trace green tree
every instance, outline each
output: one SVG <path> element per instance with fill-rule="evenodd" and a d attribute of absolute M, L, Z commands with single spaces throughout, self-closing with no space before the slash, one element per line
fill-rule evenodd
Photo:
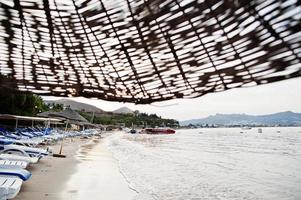
<path fill-rule="evenodd" d="M 179 126 L 179 122 L 173 119 L 165 119 L 160 116 L 158 116 L 155 114 L 151 114 L 149 115 L 145 113 L 140 113 L 136 112 L 136 115 L 130 114 L 109 115 L 95 116 L 93 122 L 97 124 L 110 125 L 126 124 L 124 126 L 131 127 L 133 123 L 136 126 L 145 127 L 143 126 L 152 127 L 161 126 L 163 125 L 171 127 L 177 127 Z M 85 118 L 86 118 L 89 122 L 92 116 L 92 113 L 89 113 L 81 111 L 79 113 Z"/>
<path fill-rule="evenodd" d="M 0 93 L 0 113 L 5 114 L 25 115 L 30 116 L 35 116 L 37 113 L 42 112 L 49 110 L 49 107 L 45 104 L 43 100 L 40 96 L 29 93 Z"/>
<path fill-rule="evenodd" d="M 59 111 L 63 111 L 64 109 L 64 105 L 62 104 L 57 104 L 53 103 L 50 107 L 51 107 L 51 110 L 59 112 Z"/>

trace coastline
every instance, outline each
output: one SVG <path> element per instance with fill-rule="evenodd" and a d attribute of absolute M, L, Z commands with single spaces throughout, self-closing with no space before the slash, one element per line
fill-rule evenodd
<path fill-rule="evenodd" d="M 103 144 L 101 139 L 91 138 L 93 139 L 67 138 L 63 144 L 63 154 L 68 156 L 65 158 L 58 158 L 50 156 L 43 158 L 38 164 L 30 166 L 29 169 L 32 173 L 31 179 L 23 183 L 21 190 L 15 199 L 16 200 L 56 200 L 79 199 L 88 198 L 95 199 L 95 195 L 101 199 L 111 200 L 124 199 L 131 199 L 137 194 L 130 189 L 126 181 L 120 172 L 118 166 L 118 164 L 111 153 Z M 60 141 L 57 144 L 50 146 L 55 154 L 60 150 Z M 115 192 L 118 187 L 118 193 Z"/>
<path fill-rule="evenodd" d="M 127 181 L 123 175 L 120 171 L 119 167 L 118 162 L 104 144 L 104 138 L 97 143 L 90 145 L 83 145 L 81 149 L 78 151 L 77 158 L 80 162 L 77 166 L 76 171 L 71 177 L 68 181 L 64 190 L 61 194 L 61 198 L 65 200 L 99 199 L 108 200 L 132 200 L 137 194 L 137 192 L 131 189 Z"/>
<path fill-rule="evenodd" d="M 84 144 L 88 141 L 83 139 L 77 138 L 68 138 L 63 141 L 62 153 L 68 157 L 64 158 L 60 158 L 48 156 L 40 160 L 39 163 L 29 166 L 28 170 L 32 172 L 32 177 L 27 181 L 23 183 L 21 190 L 15 199 L 18 200 L 42 200 L 40 199 L 50 200 L 59 199 L 60 193 L 63 189 L 67 181 L 76 170 L 76 166 L 79 162 L 75 157 L 77 150 Z M 54 153 L 59 153 L 61 143 L 60 140 L 57 144 L 49 146 Z"/>

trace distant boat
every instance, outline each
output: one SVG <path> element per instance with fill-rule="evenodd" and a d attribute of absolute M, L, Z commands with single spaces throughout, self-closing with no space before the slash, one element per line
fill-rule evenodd
<path fill-rule="evenodd" d="M 243 127 L 240 129 L 245 130 L 249 130 L 253 128 L 251 127 Z"/>
<path fill-rule="evenodd" d="M 134 124 L 132 122 L 132 127 L 130 131 L 129 132 L 129 133 L 134 134 L 138 133 L 134 127 Z"/>
<path fill-rule="evenodd" d="M 147 128 L 143 129 L 143 132 L 147 134 L 175 134 L 176 131 L 172 129 L 168 128 Z"/>
<path fill-rule="evenodd" d="M 134 129 L 131 129 L 130 132 L 132 134 L 136 134 L 138 132 Z"/>

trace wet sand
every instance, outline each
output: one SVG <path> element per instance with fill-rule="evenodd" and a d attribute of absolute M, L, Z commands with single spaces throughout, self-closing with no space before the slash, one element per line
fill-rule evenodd
<path fill-rule="evenodd" d="M 62 193 L 62 199 L 67 200 L 97 199 L 102 200 L 131 200 L 136 194 L 136 192 L 129 188 L 129 186 L 125 178 L 119 170 L 117 161 L 113 157 L 111 153 L 106 148 L 101 141 L 95 145 L 84 145 L 78 153 L 77 157 L 80 161 L 75 172 L 68 181 L 65 189 Z"/>
<path fill-rule="evenodd" d="M 120 172 L 116 161 L 112 156 L 112 155 L 103 145 L 100 139 L 85 139 L 76 138 L 72 139 L 65 139 L 63 144 L 63 154 L 67 155 L 67 158 L 57 158 L 50 156 L 44 158 L 37 164 L 31 166 L 27 169 L 33 173 L 31 179 L 23 183 L 21 190 L 15 199 L 18 200 L 56 200 L 93 199 L 114 200 L 120 199 L 129 200 L 133 198 L 136 193 L 130 189 L 125 179 Z M 60 148 L 60 143 L 51 147 L 54 153 L 58 152 Z"/>

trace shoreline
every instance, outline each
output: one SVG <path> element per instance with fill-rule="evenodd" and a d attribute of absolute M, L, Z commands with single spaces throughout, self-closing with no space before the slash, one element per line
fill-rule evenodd
<path fill-rule="evenodd" d="M 62 153 L 68 156 L 65 158 L 60 158 L 49 156 L 42 158 L 39 162 L 28 167 L 28 170 L 32 172 L 32 177 L 28 181 L 24 182 L 21 189 L 19 193 L 15 199 L 18 200 L 38 200 L 42 199 L 49 200 L 59 199 L 60 192 L 62 191 L 65 185 L 67 180 L 76 172 L 76 166 L 79 162 L 75 157 L 78 149 L 88 141 L 78 137 L 76 138 L 68 138 L 63 141 Z M 61 143 L 61 140 L 55 144 L 48 146 L 53 149 L 51 150 L 55 153 L 59 152 Z"/>
<path fill-rule="evenodd" d="M 97 199 L 112 200 L 132 200 L 137 194 L 137 192 L 131 189 L 127 181 L 123 175 L 120 171 L 119 165 L 117 160 L 113 156 L 113 155 L 104 144 L 103 139 L 98 142 L 94 144 L 90 145 L 88 144 L 83 146 L 78 152 L 77 157 L 80 162 L 77 166 L 77 170 L 68 181 L 64 191 L 60 194 L 62 194 L 62 199 L 67 200 Z"/>
<path fill-rule="evenodd" d="M 91 199 L 95 199 L 95 195 L 106 200 L 131 199 L 137 194 L 131 190 L 128 184 L 119 170 L 118 163 L 103 143 L 103 138 L 99 139 L 94 137 L 90 139 L 72 138 L 65 139 L 63 145 L 63 154 L 67 155 L 67 158 L 60 158 L 48 156 L 40 160 L 40 162 L 29 167 L 28 170 L 32 172 L 32 176 L 31 179 L 23 183 L 21 190 L 15 199 L 16 200 L 52 200 L 81 199 L 91 197 Z M 59 152 L 61 142 L 59 142 L 54 145 L 50 145 L 54 153 Z M 116 188 L 118 188 L 118 194 L 116 194 Z"/>

